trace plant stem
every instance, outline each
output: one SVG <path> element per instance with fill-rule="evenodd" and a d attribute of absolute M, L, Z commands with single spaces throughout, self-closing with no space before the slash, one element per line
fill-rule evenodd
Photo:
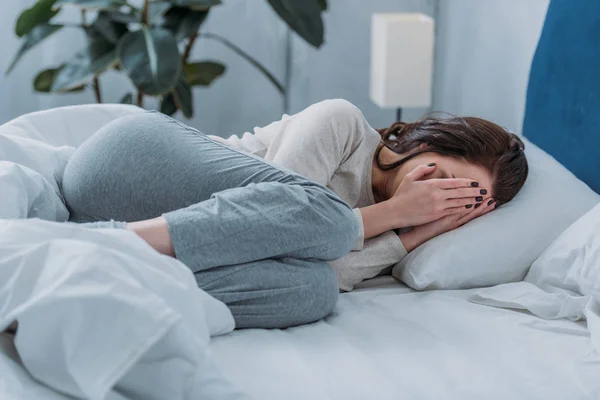
<path fill-rule="evenodd" d="M 198 32 L 195 32 L 190 38 L 185 50 L 183 57 L 183 64 L 187 63 L 191 54 L 191 51 L 194 45 L 196 40 L 198 37 Z"/>
<path fill-rule="evenodd" d="M 138 90 L 137 97 L 137 106 L 139 107 L 143 107 L 143 101 L 144 95 L 142 91 L 140 90 Z"/>
<path fill-rule="evenodd" d="M 142 14 L 142 20 L 141 22 L 146 25 L 150 24 L 149 23 L 149 6 L 150 1 L 148 0 L 144 0 L 144 4 Z"/>
<path fill-rule="evenodd" d="M 127 1 L 123 1 L 125 2 L 123 4 L 133 10 L 140 10 L 134 5 L 133 5 Z"/>
<path fill-rule="evenodd" d="M 93 80 L 93 86 L 95 97 L 98 104 L 102 103 L 102 98 L 98 75 L 97 77 L 96 75 Z M 82 26 L 86 27 L 87 23 L 87 10 L 82 8 L 81 12 Z"/>
<path fill-rule="evenodd" d="M 212 33 L 198 33 L 198 36 L 218 41 L 228 47 L 240 56 L 245 59 L 262 73 L 275 86 L 282 96 L 286 96 L 286 88 L 276 79 L 274 75 L 270 72 L 255 59 L 247 53 L 222 36 Z"/>
<path fill-rule="evenodd" d="M 102 98 L 101 90 L 100 85 L 99 78 L 97 75 L 95 78 L 94 76 L 93 85 L 94 91 L 97 103 L 99 104 L 103 103 Z"/>

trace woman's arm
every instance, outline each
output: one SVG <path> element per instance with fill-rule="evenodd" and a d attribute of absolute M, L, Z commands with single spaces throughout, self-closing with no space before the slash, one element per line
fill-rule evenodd
<path fill-rule="evenodd" d="M 359 109 L 347 101 L 338 99 L 321 101 L 312 105 L 300 112 L 291 116 L 286 116 L 281 120 L 262 128 L 255 129 L 255 136 L 264 141 L 269 141 L 267 152 L 264 156 L 265 160 L 271 161 L 277 165 L 288 169 L 324 186 L 328 185 L 332 177 L 341 165 L 356 149 L 362 141 L 368 131 L 373 131 Z"/>
<path fill-rule="evenodd" d="M 166 219 L 162 216 L 154 219 L 130 223 L 127 224 L 126 229 L 135 233 L 157 251 L 162 254 L 175 257 L 175 253 L 171 237 Z"/>
<path fill-rule="evenodd" d="M 401 261 L 407 253 L 398 237 L 395 233 L 390 231 L 371 239 L 364 241 L 364 248 L 360 251 L 352 251 L 346 255 L 333 261 L 329 261 L 330 266 L 336 271 L 341 289 L 347 291 L 352 290 L 356 284 L 364 280 L 372 278 L 379 274 L 386 268 L 394 265 Z"/>
<path fill-rule="evenodd" d="M 412 230 L 400 234 L 399 237 L 408 253 L 409 252 L 429 240 L 442 234 L 458 228 L 474 219 L 483 215 L 495 209 L 496 205 L 495 201 L 490 198 L 486 198 L 480 206 L 465 210 L 458 214 L 450 215 L 429 223 L 414 227 Z"/>
<path fill-rule="evenodd" d="M 367 240 L 377 236 L 385 232 L 401 227 L 403 223 L 400 219 L 397 211 L 394 206 L 394 204 L 388 201 L 384 201 L 367 207 L 360 208 L 364 230 L 364 240 Z"/>

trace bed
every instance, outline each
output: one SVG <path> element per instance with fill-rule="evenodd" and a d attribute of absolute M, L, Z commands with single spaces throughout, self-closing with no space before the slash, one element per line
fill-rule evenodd
<path fill-rule="evenodd" d="M 213 335 L 205 350 L 221 375 L 235 390 L 212 391 L 206 398 L 233 399 L 379 399 L 600 399 L 600 358 L 594 332 L 585 320 L 572 318 L 546 319 L 514 306 L 492 307 L 471 301 L 480 289 L 415 291 L 389 275 L 362 283 L 354 292 L 342 294 L 336 312 L 318 323 L 284 330 L 245 330 Z M 600 123 L 600 84 L 595 76 L 600 67 L 600 54 L 597 50 L 600 36 L 600 4 L 592 0 L 552 0 L 544 29 L 532 66 L 523 135 L 561 162 L 594 190 L 600 191 L 600 135 L 596 130 Z M 34 125 L 26 117 L 12 123 L 13 132 L 57 146 L 67 143 L 75 147 L 107 119 L 140 110 L 115 105 L 111 106 L 83 106 L 65 109 L 60 113 L 40 113 Z M 71 399 L 35 379 L 22 365 L 10 332 L 0 334 L 0 399 Z M 144 397 L 134 397 L 126 390 L 113 390 L 105 397 L 109 399 L 162 398 L 151 393 Z M 55 124 L 64 126 L 59 135 L 47 135 L 43 127 Z M 79 125 L 64 116 L 78 114 Z M 211 332 L 223 333 L 227 328 L 214 328 Z M 208 386 L 218 378 L 205 378 Z"/>

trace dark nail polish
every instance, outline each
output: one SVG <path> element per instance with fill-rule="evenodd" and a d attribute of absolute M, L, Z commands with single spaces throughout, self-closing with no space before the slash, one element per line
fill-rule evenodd
<path fill-rule="evenodd" d="M 495 202 L 495 200 L 491 199 L 493 200 L 491 200 L 488 202 L 488 206 Z"/>
<path fill-rule="evenodd" d="M 475 203 L 474 209 L 476 209 L 481 206 L 481 203 L 477 203 L 476 205 Z"/>
<path fill-rule="evenodd" d="M 476 200 L 477 202 L 481 202 L 483 201 L 483 197 L 482 196 L 478 196 L 477 198 L 476 196 Z"/>
<path fill-rule="evenodd" d="M 481 195 L 485 195 L 489 192 L 485 189 L 481 189 L 480 192 Z"/>
<path fill-rule="evenodd" d="M 430 167 L 436 166 L 436 164 L 435 163 L 431 163 L 427 165 Z"/>
<path fill-rule="evenodd" d="M 470 204 L 465 206 L 467 207 L 465 208 L 469 209 L 473 207 L 473 206 L 474 205 Z"/>
<path fill-rule="evenodd" d="M 472 182 L 471 185 L 473 187 L 478 187 L 479 185 L 479 183 L 477 182 Z"/>

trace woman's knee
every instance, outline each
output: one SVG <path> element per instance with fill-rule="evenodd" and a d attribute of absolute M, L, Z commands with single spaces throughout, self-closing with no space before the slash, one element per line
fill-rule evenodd
<path fill-rule="evenodd" d="M 305 282 L 303 289 L 296 292 L 294 296 L 297 304 L 297 311 L 296 320 L 298 325 L 314 322 L 324 318 L 333 312 L 337 304 L 339 293 L 339 285 L 335 271 L 325 262 L 314 262 L 314 268 L 306 273 Z"/>
<path fill-rule="evenodd" d="M 335 272 L 326 262 L 315 260 L 304 260 L 288 258 L 262 260 L 242 265 L 225 266 L 195 274 L 200 288 L 222 301 L 229 307 L 234 317 L 237 328 L 284 328 L 311 323 L 326 317 L 336 308 L 339 292 L 339 286 Z"/>
<path fill-rule="evenodd" d="M 315 186 L 315 187 L 305 189 L 311 193 L 312 203 L 316 217 L 312 219 L 314 222 L 312 231 L 313 235 L 319 233 L 323 238 L 314 257 L 324 260 L 333 260 L 345 256 L 354 246 L 358 236 L 358 222 L 357 217 L 352 208 L 332 192 L 327 189 Z"/>

